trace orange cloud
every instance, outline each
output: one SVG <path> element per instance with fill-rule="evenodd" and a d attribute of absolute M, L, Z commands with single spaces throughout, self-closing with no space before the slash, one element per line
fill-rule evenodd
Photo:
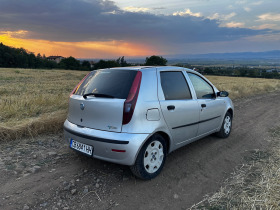
<path fill-rule="evenodd" d="M 109 58 L 123 56 L 145 56 L 153 54 L 158 54 L 157 52 L 149 47 L 144 46 L 139 44 L 122 41 L 91 42 L 58 42 L 43 40 L 28 39 L 23 37 L 29 32 L 25 31 L 17 31 L 13 32 L 9 31 L 0 31 L 0 42 L 6 45 L 18 48 L 24 48 L 31 52 L 36 53 L 45 54 L 46 56 L 55 55 L 60 55 L 66 57 L 73 56 L 77 58 Z"/>

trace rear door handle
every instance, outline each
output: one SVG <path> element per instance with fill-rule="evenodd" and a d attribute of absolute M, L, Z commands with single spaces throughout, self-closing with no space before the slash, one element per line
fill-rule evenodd
<path fill-rule="evenodd" d="M 170 110 L 174 110 L 175 108 L 175 106 L 174 105 L 171 105 L 167 106 L 167 109 Z"/>
<path fill-rule="evenodd" d="M 204 108 L 206 107 L 206 104 L 201 104 L 201 107 Z"/>

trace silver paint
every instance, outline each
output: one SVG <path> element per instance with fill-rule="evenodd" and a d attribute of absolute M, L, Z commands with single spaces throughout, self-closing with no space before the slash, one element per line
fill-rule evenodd
<path fill-rule="evenodd" d="M 87 135 L 93 137 L 114 140 L 119 140 L 128 141 L 128 144 L 116 144 L 97 141 L 74 135 L 65 130 L 65 137 L 68 143 L 71 138 L 82 143 L 94 146 L 93 157 L 107 161 L 127 165 L 133 165 L 138 154 L 142 146 L 153 134 L 157 133 L 166 134 L 169 145 L 169 153 L 189 143 L 215 132 L 219 131 L 223 123 L 224 116 L 229 109 L 233 110 L 233 104 L 229 97 L 217 97 L 213 99 L 197 99 L 193 86 L 187 74 L 189 72 L 200 76 L 212 86 L 215 93 L 220 92 L 212 83 L 200 74 L 192 70 L 186 68 L 166 66 L 167 67 L 137 67 L 117 68 L 115 69 L 142 71 L 142 79 L 139 94 L 133 116 L 129 124 L 122 125 L 123 106 L 125 99 L 118 99 L 89 97 L 85 100 L 82 96 L 76 95 L 72 95 L 69 100 L 69 112 L 68 117 L 64 124 L 64 127 L 74 132 Z M 160 71 L 182 71 L 190 88 L 193 98 L 186 100 L 165 100 L 160 81 Z M 172 111 L 167 110 L 168 105 L 174 105 L 176 108 Z M 117 152 L 113 152 L 112 149 L 127 151 L 123 153 Z M 82 110 L 80 106 L 83 103 L 86 109 Z M 202 108 L 200 104 L 206 104 L 206 108 Z M 215 119 L 207 121 L 204 120 L 215 118 Z M 82 117 L 83 122 L 79 121 Z"/>

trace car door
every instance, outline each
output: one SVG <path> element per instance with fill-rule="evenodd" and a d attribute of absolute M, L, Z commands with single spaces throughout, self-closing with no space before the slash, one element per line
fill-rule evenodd
<path fill-rule="evenodd" d="M 183 72 L 179 71 L 161 71 L 159 74 L 160 81 L 159 84 L 159 91 L 163 91 L 163 97 L 159 99 L 162 112 L 166 123 L 170 131 L 174 141 L 177 145 L 186 142 L 192 138 L 196 137 L 198 129 L 199 113 L 199 107 L 197 101 L 193 99 L 191 92 Z"/>
<path fill-rule="evenodd" d="M 216 95 L 214 91 L 214 89 L 211 84 L 210 84 L 203 78 L 196 74 L 192 73 L 187 73 L 192 84 L 196 94 L 197 100 L 200 110 L 199 124 L 198 131 L 198 136 L 206 135 L 207 134 L 212 132 L 218 128 L 223 117 L 223 112 L 225 104 L 224 104 L 222 100 L 220 100 L 216 99 Z"/>

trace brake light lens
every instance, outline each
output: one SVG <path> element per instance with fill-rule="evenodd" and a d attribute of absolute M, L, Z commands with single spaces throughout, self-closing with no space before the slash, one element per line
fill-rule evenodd
<path fill-rule="evenodd" d="M 78 84 L 73 90 L 70 94 L 70 96 L 68 97 L 70 97 L 77 91 L 80 86 L 90 73 L 88 73 Z"/>
<path fill-rule="evenodd" d="M 133 115 L 137 100 L 139 92 L 142 76 L 142 72 L 140 71 L 138 71 L 135 77 L 130 90 L 127 98 L 124 103 L 123 114 L 123 119 L 122 124 L 124 125 L 129 123 L 130 122 Z"/>

